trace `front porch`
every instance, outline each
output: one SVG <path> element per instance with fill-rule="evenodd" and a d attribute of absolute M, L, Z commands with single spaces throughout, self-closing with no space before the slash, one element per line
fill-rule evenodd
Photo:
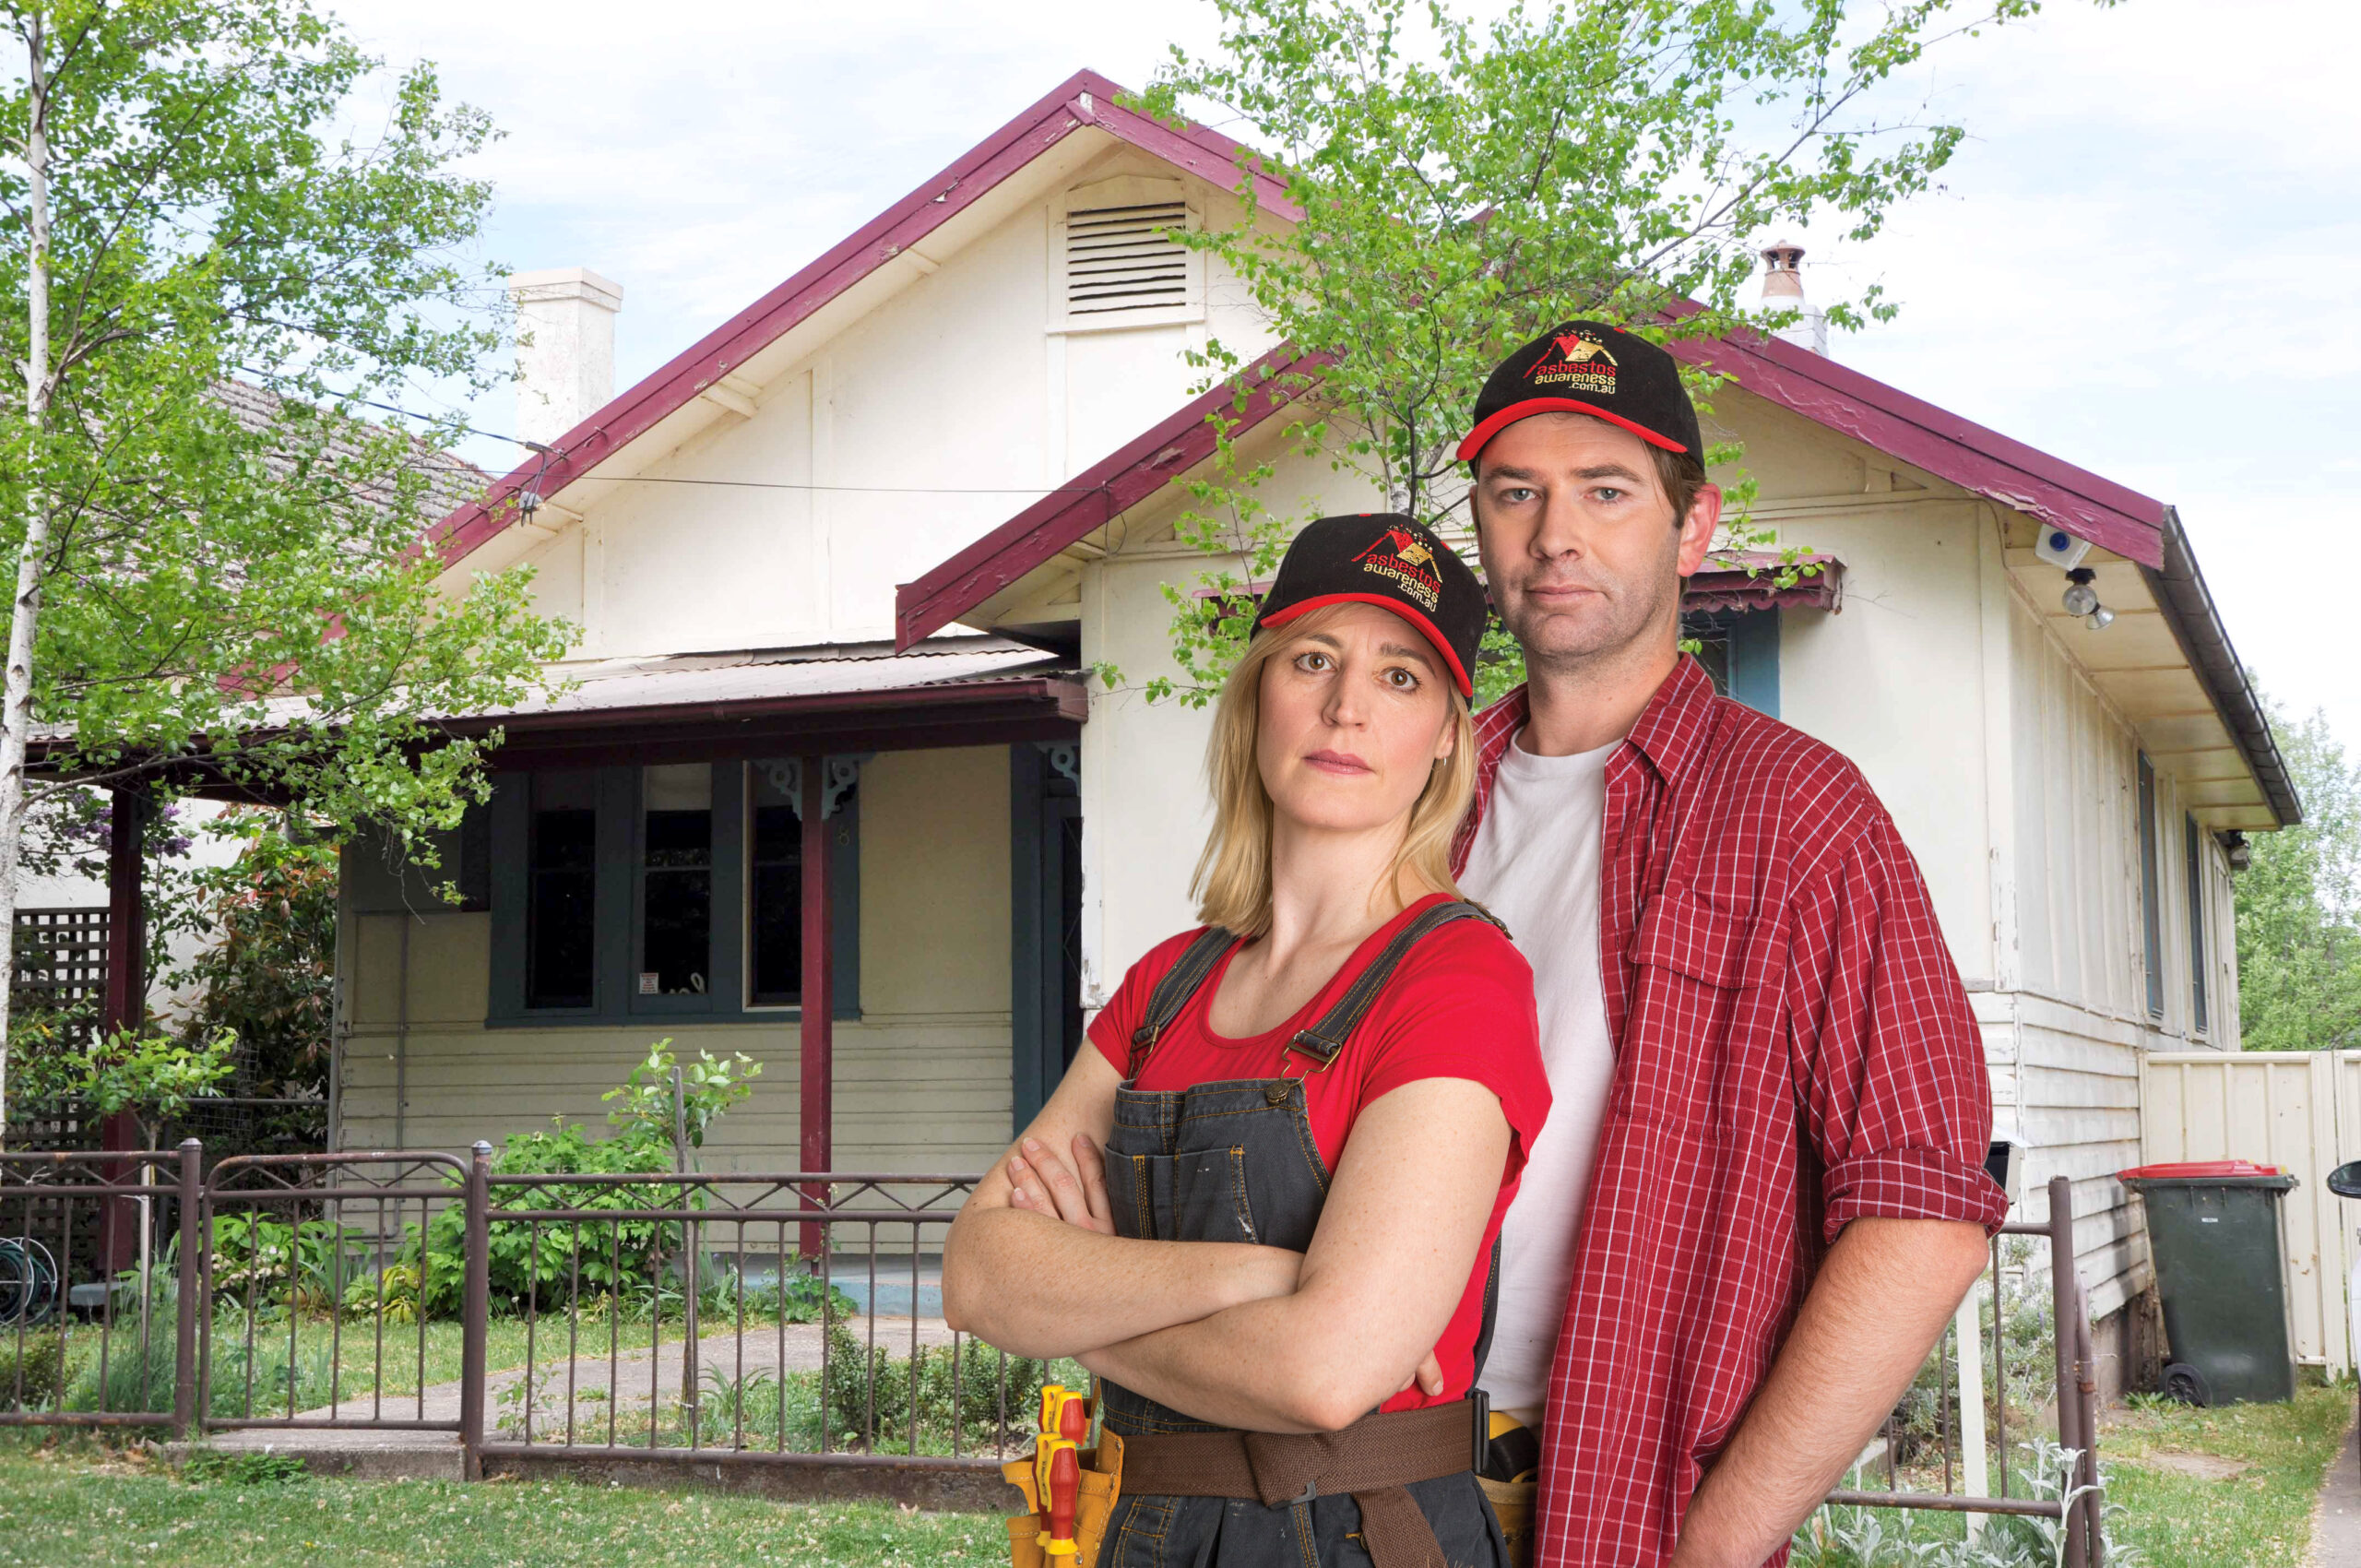
<path fill-rule="evenodd" d="M 329 1149 L 449 1149 L 570 1121 L 602 1123 L 602 1096 L 666 1036 L 682 1054 L 744 1052 L 764 1066 L 753 1098 L 717 1123 L 702 1156 L 705 1170 L 966 1171 L 987 1163 L 1054 1083 L 1080 1034 L 1073 930 L 1079 883 L 1075 751 L 1088 703 L 1068 661 L 1001 638 L 953 637 L 900 657 L 883 647 L 791 649 L 613 660 L 580 667 L 571 690 L 538 707 L 447 719 L 454 733 L 501 732 L 491 801 L 439 842 L 440 869 L 422 873 L 365 828 L 344 849 L 337 922 L 338 1009 L 328 1119 Z M 113 930 L 137 929 L 137 878 L 120 866 Z"/>
<path fill-rule="evenodd" d="M 998 639 L 959 638 L 911 659 L 863 648 L 690 657 L 596 667 L 549 711 L 502 717 L 492 802 L 465 825 L 444 857 L 462 900 L 447 903 L 364 840 L 348 850 L 339 920 L 339 1020 L 331 1146 L 456 1147 L 567 1120 L 602 1121 L 601 1097 L 662 1037 L 682 1051 L 743 1052 L 764 1065 L 752 1099 L 717 1124 L 704 1156 L 706 1170 L 975 1170 L 1005 1146 L 1014 1114 L 1064 1064 L 1074 982 L 1064 956 L 1074 750 L 1086 706 L 1079 683 L 1052 656 Z"/>

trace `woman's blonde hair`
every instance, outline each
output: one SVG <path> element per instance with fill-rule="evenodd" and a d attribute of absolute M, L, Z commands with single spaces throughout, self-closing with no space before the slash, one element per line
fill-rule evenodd
<path fill-rule="evenodd" d="M 1206 767 L 1216 816 L 1192 880 L 1200 922 L 1249 937 L 1263 935 L 1272 920 L 1272 842 L 1274 807 L 1260 774 L 1258 752 L 1261 682 L 1272 659 L 1337 617 L 1347 605 L 1320 607 L 1284 625 L 1258 632 L 1229 673 L 1218 696 Z M 1446 676 L 1442 676 L 1455 735 L 1452 754 L 1437 762 L 1413 809 L 1393 864 L 1393 886 L 1407 875 L 1435 890 L 1459 896 L 1450 865 L 1452 841 L 1474 795 L 1476 750 L 1470 706 Z"/>

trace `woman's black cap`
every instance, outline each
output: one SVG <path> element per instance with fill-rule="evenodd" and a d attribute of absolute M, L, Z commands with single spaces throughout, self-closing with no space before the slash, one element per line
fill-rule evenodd
<path fill-rule="evenodd" d="M 1471 431 L 1457 449 L 1458 459 L 1471 463 L 1500 430 L 1533 414 L 1574 411 L 1605 420 L 1663 449 L 1703 458 L 1703 445 L 1695 410 L 1681 382 L 1678 362 L 1663 349 L 1610 325 L 1591 321 L 1564 322 L 1506 357 L 1487 380 L 1475 404 Z"/>
<path fill-rule="evenodd" d="M 1253 629 L 1281 625 L 1318 607 L 1343 602 L 1369 603 L 1392 611 L 1420 631 L 1438 650 L 1463 696 L 1473 700 L 1472 674 L 1488 613 L 1486 591 L 1470 567 L 1432 531 L 1406 515 L 1363 514 L 1325 517 L 1307 525 L 1294 538 L 1257 615 Z"/>

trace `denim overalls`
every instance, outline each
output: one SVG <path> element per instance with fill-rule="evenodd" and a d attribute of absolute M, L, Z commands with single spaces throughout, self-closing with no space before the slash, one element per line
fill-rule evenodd
<path fill-rule="evenodd" d="M 1179 1091 L 1147 1092 L 1133 1087 L 1156 1041 L 1236 943 L 1228 932 L 1210 929 L 1192 943 L 1156 988 L 1134 1039 L 1128 1082 L 1119 1090 L 1106 1158 L 1109 1193 L 1117 1234 L 1148 1239 L 1259 1243 L 1299 1252 L 1308 1248 L 1322 1211 L 1331 1176 L 1313 1140 L 1300 1076 L 1211 1082 Z M 1253 1498 L 1163 1497 L 1123 1491 L 1109 1519 L 1099 1568 L 1359 1568 L 1370 1562 L 1359 1538 L 1360 1512 L 1349 1495 L 1318 1495 L 1306 1502 L 1267 1507 Z M 1415 944 L 1435 929 L 1458 920 L 1492 918 L 1468 902 L 1436 904 L 1406 923 L 1312 1028 L 1298 1032 L 1286 1050 L 1290 1065 L 1300 1055 L 1307 1074 L 1325 1071 Z M 1508 1560 L 1498 1525 L 1471 1470 L 1407 1485 L 1453 1568 L 1505 1568 Z M 1221 1431 L 1105 1380 L 1098 1384 L 1106 1425 L 1124 1437 Z M 1475 1361 L 1479 1375 L 1490 1336 L 1499 1269 L 1496 1244 Z"/>

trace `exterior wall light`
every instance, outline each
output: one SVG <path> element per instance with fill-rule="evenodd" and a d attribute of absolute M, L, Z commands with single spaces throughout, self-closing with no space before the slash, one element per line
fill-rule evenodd
<path fill-rule="evenodd" d="M 2100 609 L 2099 599 L 2092 584 L 2095 575 L 2092 568 L 2078 566 L 2068 572 L 2069 585 L 2062 597 L 2062 605 L 2068 614 L 2079 618 L 2090 617 Z"/>
<path fill-rule="evenodd" d="M 2101 605 L 2094 608 L 2084 618 L 2085 624 L 2093 631 L 2102 630 L 2113 623 L 2116 618 L 2114 612 Z"/>
<path fill-rule="evenodd" d="M 2232 831 L 2225 837 L 2225 855 L 2228 865 L 2234 873 L 2246 871 L 2251 863 L 2251 849 L 2243 832 Z"/>

